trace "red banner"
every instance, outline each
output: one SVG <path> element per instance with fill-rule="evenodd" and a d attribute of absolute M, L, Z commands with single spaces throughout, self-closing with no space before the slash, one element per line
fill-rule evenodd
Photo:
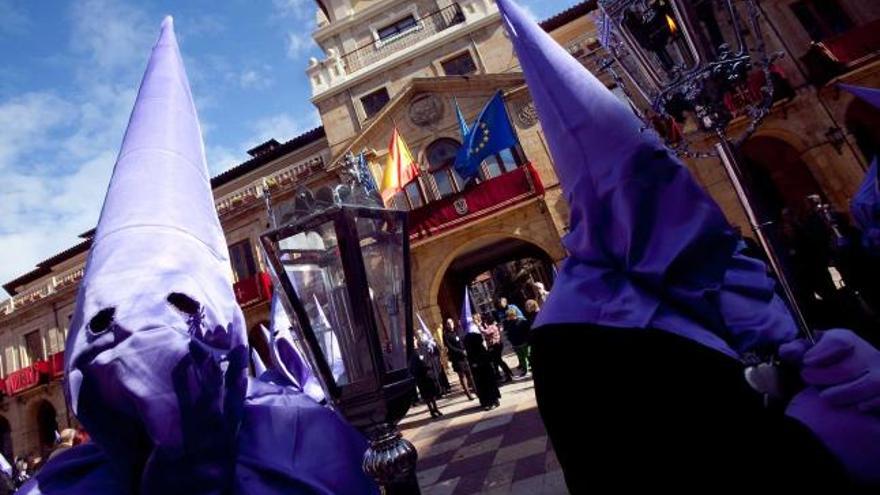
<path fill-rule="evenodd" d="M 839 63 L 848 64 L 855 62 L 864 57 L 872 54 L 880 49 L 880 20 L 875 20 L 849 30 L 839 35 L 826 39 L 821 42 Z"/>
<path fill-rule="evenodd" d="M 40 373 L 36 366 L 30 366 L 16 371 L 8 375 L 5 380 L 6 392 L 10 395 L 18 393 L 38 385 L 40 381 Z"/>
<path fill-rule="evenodd" d="M 50 355 L 48 360 L 49 364 L 50 373 L 52 377 L 59 377 L 63 376 L 64 372 L 64 352 L 63 351 Z"/>
<path fill-rule="evenodd" d="M 238 304 L 243 307 L 255 304 L 264 301 L 268 301 L 271 297 L 271 280 L 268 274 L 264 272 L 260 272 L 255 275 L 241 280 L 233 285 L 233 287 Z"/>
<path fill-rule="evenodd" d="M 513 170 L 468 188 L 462 192 L 430 203 L 422 207 L 410 211 L 410 239 L 423 238 L 463 225 L 532 197 L 541 195 L 544 191 L 540 178 L 532 165 L 528 163 Z"/>

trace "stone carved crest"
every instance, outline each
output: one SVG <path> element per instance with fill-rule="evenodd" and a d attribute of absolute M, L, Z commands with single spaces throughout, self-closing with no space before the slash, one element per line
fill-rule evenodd
<path fill-rule="evenodd" d="M 516 122 L 523 128 L 529 128 L 535 125 L 538 121 L 538 116 L 533 101 L 528 101 L 527 103 L 521 104 L 516 112 Z"/>
<path fill-rule="evenodd" d="M 454 201 L 453 205 L 457 213 L 462 216 L 467 214 L 469 210 L 467 202 L 465 198 L 459 198 Z"/>
<path fill-rule="evenodd" d="M 427 93 L 415 97 L 410 104 L 409 111 L 409 118 L 414 125 L 421 127 L 427 127 L 438 123 L 443 117 L 444 108 L 442 100 L 436 95 L 432 93 Z"/>

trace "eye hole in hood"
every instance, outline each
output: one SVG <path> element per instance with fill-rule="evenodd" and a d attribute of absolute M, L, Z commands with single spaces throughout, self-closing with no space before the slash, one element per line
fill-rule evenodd
<path fill-rule="evenodd" d="M 185 294 L 175 292 L 168 295 L 167 300 L 170 304 L 180 311 L 190 316 L 197 315 L 201 309 L 201 304 Z"/>
<path fill-rule="evenodd" d="M 87 327 L 89 332 L 94 335 L 98 335 L 107 331 L 113 324 L 115 313 L 115 307 L 110 307 L 101 310 L 91 318 Z"/>

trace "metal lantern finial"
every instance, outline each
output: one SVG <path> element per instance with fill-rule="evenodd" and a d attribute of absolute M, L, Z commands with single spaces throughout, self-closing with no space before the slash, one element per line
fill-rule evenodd
<path fill-rule="evenodd" d="M 599 0 L 598 4 L 606 18 L 601 24 L 611 27 L 612 32 L 602 34 L 613 57 L 629 80 L 661 118 L 661 123 L 676 128 L 696 121 L 696 127 L 717 137 L 715 151 L 726 171 L 755 234 L 776 274 L 796 321 L 807 338 L 812 339 L 812 335 L 780 259 L 778 242 L 767 228 L 774 223 L 758 206 L 748 181 L 736 157 L 735 146 L 753 133 L 773 104 L 773 79 L 770 69 L 778 54 L 767 54 L 762 35 L 759 11 L 754 0 Z M 670 132 L 662 126 L 654 125 L 662 131 L 671 147 L 680 153 L 692 156 L 680 131 Z M 742 118 L 746 125 L 744 131 L 732 141 L 728 134 L 729 125 L 735 118 Z M 613 72 L 617 82 L 624 82 Z"/>

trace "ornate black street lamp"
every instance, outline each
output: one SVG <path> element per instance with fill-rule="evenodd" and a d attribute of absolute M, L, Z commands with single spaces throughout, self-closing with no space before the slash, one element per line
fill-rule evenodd
<path fill-rule="evenodd" d="M 370 439 L 370 447 L 364 457 L 363 468 L 389 493 L 419 493 L 415 478 L 416 450 L 399 432 L 396 425 L 405 415 L 412 401 L 415 383 L 408 370 L 409 359 L 413 352 L 409 242 L 406 211 L 385 209 L 378 195 L 353 177 L 347 184 L 321 188 L 314 193 L 304 188 L 298 190 L 294 199 L 292 221 L 262 235 L 261 240 L 278 285 L 283 291 L 282 303 L 290 314 L 294 332 L 305 342 L 304 350 L 324 389 L 329 402 Z"/>
<path fill-rule="evenodd" d="M 701 130 L 717 137 L 715 151 L 721 160 L 757 238 L 778 278 L 796 320 L 804 334 L 812 340 L 812 335 L 782 265 L 776 244 L 772 242 L 767 231 L 772 222 L 757 205 L 728 133 L 729 123 L 741 117 L 747 125 L 745 130 L 736 140 L 739 144 L 752 134 L 773 104 L 773 83 L 772 64 L 778 54 L 767 54 L 762 37 L 759 13 L 754 0 L 598 0 L 599 5 L 613 31 L 603 36 L 608 40 L 607 47 L 630 81 L 658 114 L 681 123 L 691 116 Z"/>

